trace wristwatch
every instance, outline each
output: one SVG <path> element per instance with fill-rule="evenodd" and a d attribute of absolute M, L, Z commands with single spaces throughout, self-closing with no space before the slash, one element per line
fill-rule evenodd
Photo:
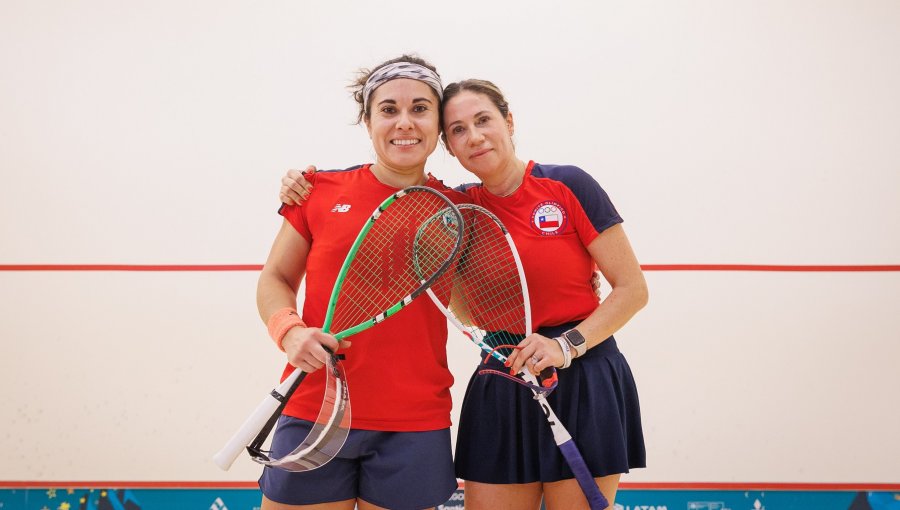
<path fill-rule="evenodd" d="M 562 334 L 562 336 L 567 342 L 575 353 L 573 359 L 582 356 L 587 351 L 587 345 L 585 337 L 576 329 L 570 329 Z"/>

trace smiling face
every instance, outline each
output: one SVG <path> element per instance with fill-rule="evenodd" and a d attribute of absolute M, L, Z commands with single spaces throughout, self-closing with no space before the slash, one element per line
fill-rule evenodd
<path fill-rule="evenodd" d="M 463 90 L 444 103 L 444 114 L 445 140 L 450 153 L 458 159 L 462 166 L 483 180 L 499 174 L 515 165 L 517 161 L 511 137 L 514 129 L 511 112 L 504 116 L 490 98 L 484 94 L 467 90 Z"/>
<path fill-rule="evenodd" d="M 389 171 L 407 173 L 412 171 L 423 172 L 427 157 L 435 150 L 439 136 L 439 101 L 433 89 L 427 84 L 417 80 L 401 78 L 388 81 L 376 89 L 370 97 L 371 113 L 365 122 L 377 156 L 377 164 Z"/>

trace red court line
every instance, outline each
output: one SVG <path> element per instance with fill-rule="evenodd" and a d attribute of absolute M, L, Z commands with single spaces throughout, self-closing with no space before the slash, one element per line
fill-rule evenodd
<path fill-rule="evenodd" d="M 766 265 L 744 264 L 646 264 L 641 266 L 644 271 L 753 271 L 776 272 L 877 272 L 900 271 L 900 265 Z"/>
<path fill-rule="evenodd" d="M 747 264 L 645 264 L 641 266 L 644 271 L 750 271 L 773 272 L 900 272 L 900 265 L 769 265 Z M 0 271 L 114 271 L 163 272 L 234 271 L 260 271 L 263 266 L 259 264 L 183 265 L 144 265 L 110 264 L 0 264 Z"/>
<path fill-rule="evenodd" d="M 85 488 L 126 489 L 254 489 L 259 487 L 257 482 L 188 481 L 181 482 L 173 481 L 0 481 L 0 488 L 25 488 L 29 489 L 60 488 Z"/>
<path fill-rule="evenodd" d="M 264 265 L 256 264 L 205 265 L 138 265 L 116 264 L 20 264 L 18 265 L 0 265 L 0 271 L 126 271 L 151 272 L 155 271 L 162 272 L 193 271 L 260 271 Z"/>
<path fill-rule="evenodd" d="M 870 491 L 900 492 L 900 483 L 819 483 L 739 482 L 622 482 L 619 488 L 635 490 L 678 490 L 765 491 L 814 491 L 825 492 Z M 0 481 L 0 488 L 25 488 L 32 489 L 55 488 L 97 488 L 116 489 L 121 488 L 144 489 L 256 489 L 259 483 L 251 481 L 185 481 L 181 482 L 177 481 Z M 464 482 L 459 482 L 459 487 L 464 489 Z"/>

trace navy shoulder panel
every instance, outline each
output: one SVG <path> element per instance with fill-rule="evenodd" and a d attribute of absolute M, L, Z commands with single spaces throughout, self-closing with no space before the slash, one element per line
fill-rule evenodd
<path fill-rule="evenodd" d="M 464 193 L 469 189 L 473 187 L 479 186 L 483 185 L 480 182 L 478 183 L 465 183 L 457 186 L 453 188 L 454 190 L 459 192 Z"/>
<path fill-rule="evenodd" d="M 322 172 L 326 173 L 343 172 L 357 170 L 362 168 L 366 165 L 360 164 L 359 165 L 355 165 L 344 169 L 337 169 L 319 170 L 317 169 L 316 173 Z"/>
<path fill-rule="evenodd" d="M 580 168 L 572 165 L 543 165 L 535 164 L 531 173 L 534 177 L 554 180 L 562 183 L 572 191 L 597 232 L 601 232 L 615 224 L 624 222 L 607 194 L 592 176 Z"/>

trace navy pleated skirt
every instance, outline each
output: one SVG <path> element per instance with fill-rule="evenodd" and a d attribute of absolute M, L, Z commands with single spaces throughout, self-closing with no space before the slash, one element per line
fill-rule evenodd
<path fill-rule="evenodd" d="M 455 458 L 456 476 L 461 479 L 486 483 L 502 484 L 558 481 L 574 477 L 558 449 L 544 414 L 529 389 L 504 378 L 492 375 L 478 375 L 477 368 L 469 382 L 461 412 Z M 594 478 L 628 471 L 632 468 L 646 467 L 646 459 L 637 389 L 628 363 L 619 351 L 614 338 L 610 337 L 601 344 L 590 349 L 568 368 L 558 370 L 559 385 L 548 398 L 551 407 L 573 438 Z M 553 338 L 571 325 L 541 329 L 540 333 Z M 487 363 L 493 368 L 503 370 L 503 364 L 493 359 Z"/>

